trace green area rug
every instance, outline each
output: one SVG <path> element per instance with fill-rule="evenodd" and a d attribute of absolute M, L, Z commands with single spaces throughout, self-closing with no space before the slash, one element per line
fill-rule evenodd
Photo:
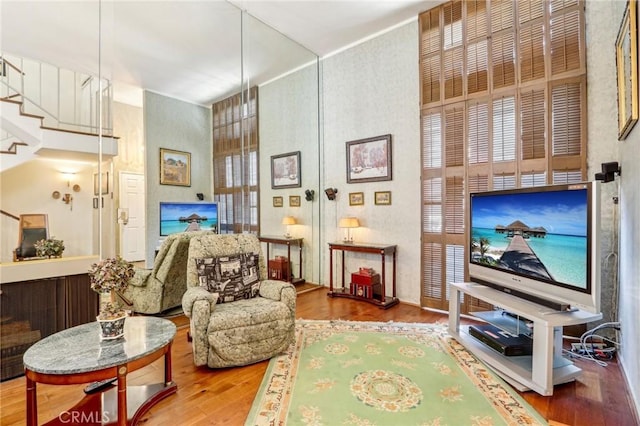
<path fill-rule="evenodd" d="M 448 335 L 445 324 L 422 324 L 297 320 L 296 325 L 296 340 L 286 353 L 271 360 L 245 425 L 384 425 L 393 426 L 416 425 L 530 425 L 547 424 L 543 418 L 503 381 Z"/>

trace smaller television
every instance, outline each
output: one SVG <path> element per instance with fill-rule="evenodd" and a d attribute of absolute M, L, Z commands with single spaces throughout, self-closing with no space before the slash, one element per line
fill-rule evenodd
<path fill-rule="evenodd" d="M 598 181 L 577 184 L 565 184 L 474 193 L 470 194 L 469 216 L 470 238 L 469 274 L 471 280 L 558 310 L 575 308 L 599 314 L 600 306 L 600 200 Z"/>
<path fill-rule="evenodd" d="M 203 230 L 209 230 L 218 234 L 219 227 L 218 212 L 218 204 L 215 202 L 160 202 L 159 206 L 160 228 L 160 236 L 166 236 L 176 233 Z"/>

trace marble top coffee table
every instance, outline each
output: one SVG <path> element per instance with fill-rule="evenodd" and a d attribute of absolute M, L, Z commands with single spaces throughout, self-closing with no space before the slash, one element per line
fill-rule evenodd
<path fill-rule="evenodd" d="M 72 424 L 74 419 L 91 423 L 124 425 L 135 424 L 148 409 L 162 399 L 176 392 L 177 388 L 171 377 L 171 347 L 176 331 L 174 323 L 168 320 L 152 317 L 133 316 L 126 319 L 123 338 L 100 341 L 100 327 L 97 321 L 61 331 L 37 342 L 26 351 L 23 358 L 25 368 L 27 405 L 27 425 L 38 425 L 36 383 L 63 385 L 85 383 L 117 377 L 117 388 L 86 395 L 80 402 L 70 409 L 61 409 L 59 416 L 46 424 Z M 164 355 L 164 382 L 142 386 L 127 386 L 126 377 L 128 373 L 148 365 Z"/>

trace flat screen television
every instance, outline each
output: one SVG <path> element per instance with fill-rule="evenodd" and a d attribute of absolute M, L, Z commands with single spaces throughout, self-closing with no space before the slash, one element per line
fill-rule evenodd
<path fill-rule="evenodd" d="M 160 236 L 167 236 L 174 233 L 201 230 L 210 230 L 217 233 L 219 228 L 218 211 L 218 204 L 215 202 L 160 202 L 159 206 L 160 228 Z"/>
<path fill-rule="evenodd" d="M 486 285 L 557 310 L 579 309 L 594 313 L 600 313 L 600 206 L 599 181 L 576 184 L 567 184 L 474 193 L 470 194 L 469 215 L 469 273 L 471 281 Z"/>

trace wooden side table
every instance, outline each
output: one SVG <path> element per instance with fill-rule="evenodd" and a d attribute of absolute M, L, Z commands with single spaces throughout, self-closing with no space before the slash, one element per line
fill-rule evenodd
<path fill-rule="evenodd" d="M 100 341 L 100 324 L 94 322 L 67 329 L 52 335 L 36 343 L 25 352 L 24 359 L 26 382 L 27 426 L 38 425 L 36 383 L 61 385 L 85 383 L 113 378 L 117 378 L 117 387 L 104 391 L 98 391 L 85 396 L 78 404 L 68 409 L 61 408 L 58 416 L 47 423 L 48 425 L 67 424 L 75 417 L 91 423 L 126 425 L 136 424 L 143 414 L 159 401 L 177 391 L 177 385 L 172 381 L 171 358 L 171 347 L 176 331 L 176 325 L 169 320 L 153 317 L 128 317 L 125 323 L 125 333 L 122 338 Z M 142 386 L 127 386 L 126 374 L 148 365 L 164 355 L 164 382 Z M 131 406 L 128 407 L 128 393 Z"/>
<path fill-rule="evenodd" d="M 329 297 L 346 297 L 366 301 L 374 304 L 382 308 L 386 309 L 400 302 L 396 296 L 396 271 L 397 245 L 388 245 L 368 243 L 345 243 L 335 242 L 329 244 L 330 274 Z M 381 293 L 378 298 L 363 297 L 350 292 L 349 287 L 345 286 L 345 252 L 355 252 L 379 254 L 381 257 Z M 333 280 L 333 254 L 334 250 L 341 251 L 342 260 L 341 281 L 342 289 L 334 289 Z M 392 296 L 386 296 L 386 256 L 392 256 Z"/>
<path fill-rule="evenodd" d="M 270 260 L 270 244 L 283 245 L 287 245 L 287 258 L 289 269 L 291 265 L 291 246 L 297 246 L 299 254 L 299 272 L 298 277 L 293 277 L 292 274 L 288 274 L 288 281 L 295 285 L 296 284 L 301 284 L 305 282 L 305 280 L 302 276 L 303 257 L 302 256 L 303 238 L 290 238 L 275 236 L 259 236 L 259 241 L 266 243 L 267 250 L 266 251 L 266 258 L 268 263 Z"/>

